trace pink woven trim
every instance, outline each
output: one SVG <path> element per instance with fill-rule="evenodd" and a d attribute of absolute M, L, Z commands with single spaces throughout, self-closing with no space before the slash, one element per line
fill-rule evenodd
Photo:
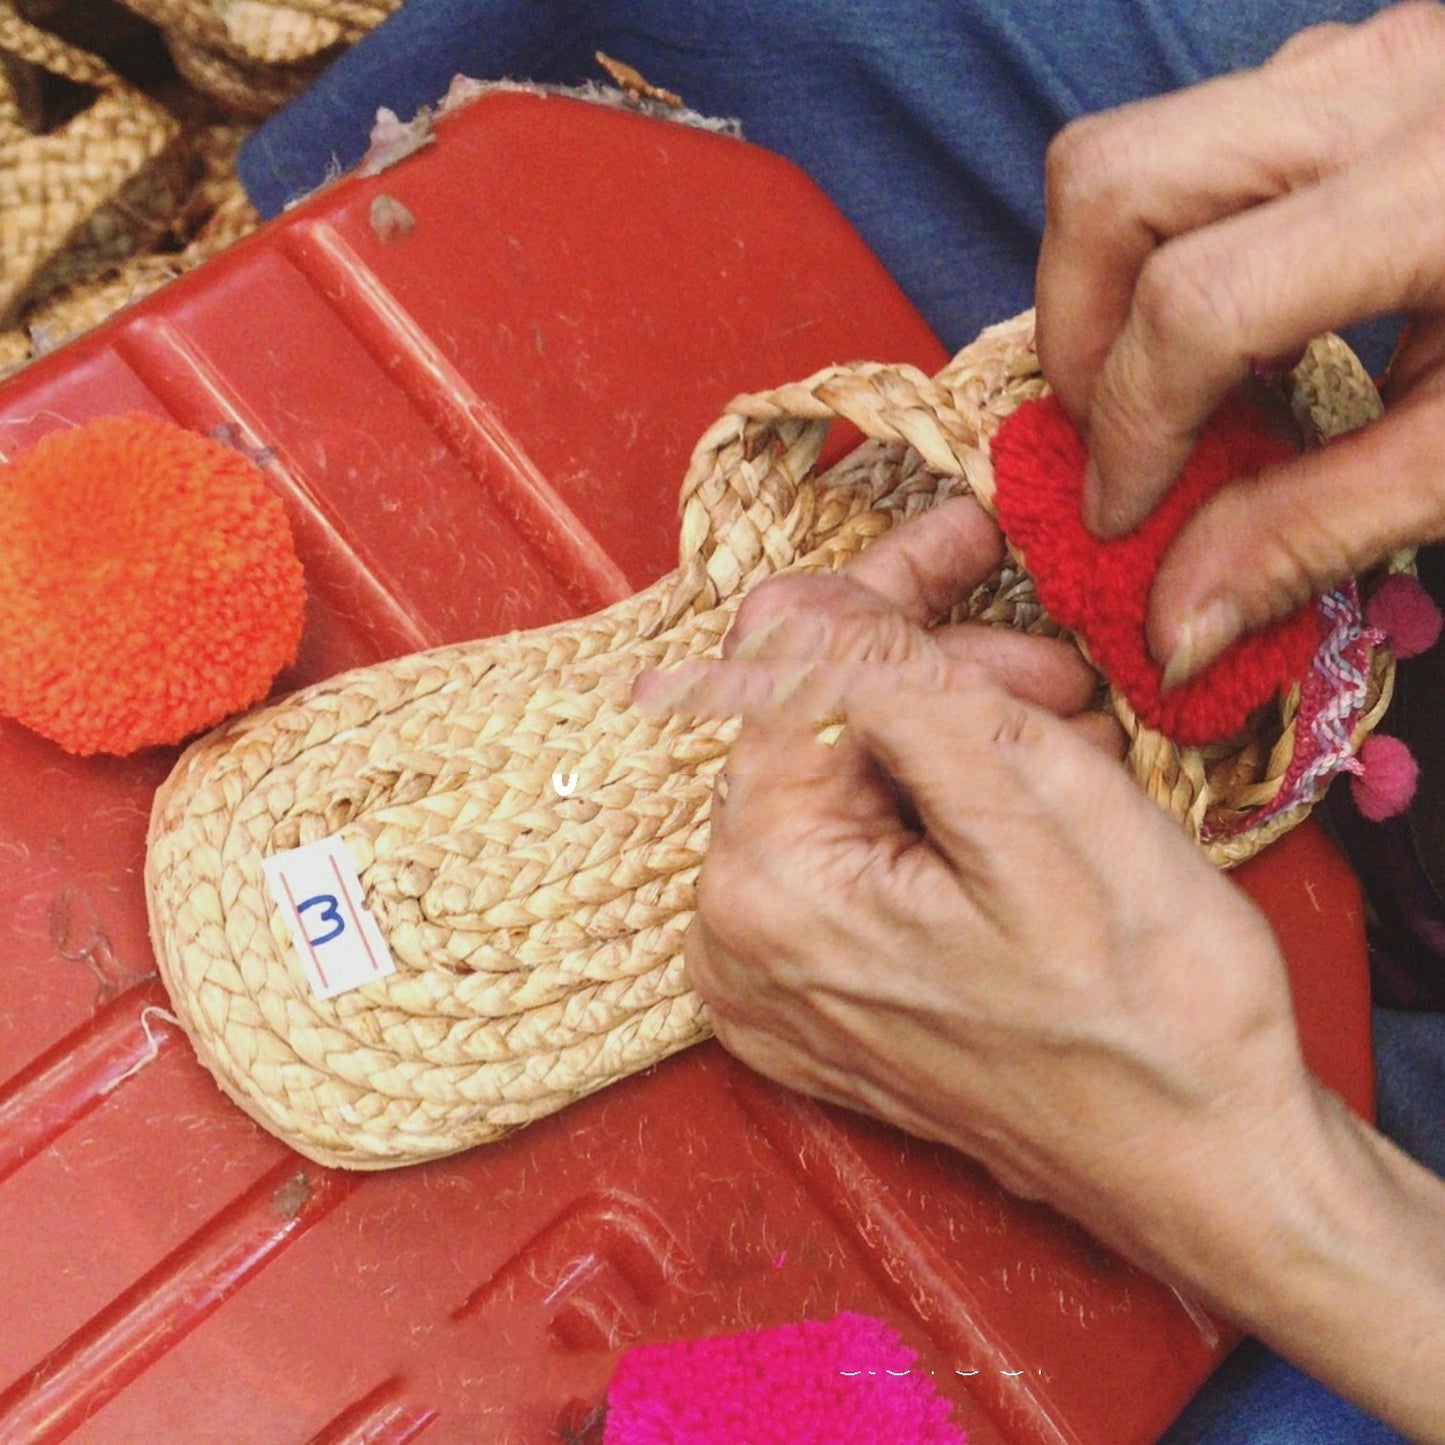
<path fill-rule="evenodd" d="M 1204 842 L 1237 836 L 1313 799 L 1335 773 L 1361 771 L 1350 742 L 1367 701 L 1371 649 L 1384 641 L 1384 634 L 1365 623 L 1356 582 L 1352 579 L 1320 598 L 1318 604 L 1326 632 L 1301 685 L 1293 754 L 1275 799 L 1249 816 L 1222 829 L 1201 829 Z"/>

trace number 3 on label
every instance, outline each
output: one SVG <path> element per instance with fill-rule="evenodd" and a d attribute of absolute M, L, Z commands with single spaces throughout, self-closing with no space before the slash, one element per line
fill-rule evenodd
<path fill-rule="evenodd" d="M 296 909 L 298 917 L 311 908 L 325 905 L 322 912 L 318 915 L 317 922 L 321 924 L 332 923 L 331 929 L 320 936 L 307 938 L 310 946 L 316 947 L 332 941 L 345 931 L 346 923 L 340 912 L 337 896 L 329 894 L 322 894 L 307 899 L 299 903 Z"/>

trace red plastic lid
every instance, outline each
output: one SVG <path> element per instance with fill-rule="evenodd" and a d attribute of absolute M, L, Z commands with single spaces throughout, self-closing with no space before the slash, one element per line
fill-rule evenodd
<path fill-rule="evenodd" d="M 77 761 L 11 724 L 0 724 L 0 961 L 10 1002 L 0 1024 L 0 1438 L 19 1441 L 544 1442 L 581 1428 L 632 1342 L 738 1330 L 851 1309 L 881 1316 L 904 1333 L 976 1444 L 1153 1440 L 1226 1349 L 1171 1294 L 1043 1208 L 1014 1201 L 962 1157 L 785 1093 L 706 1045 L 473 1154 L 395 1174 L 347 1176 L 303 1162 L 224 1100 L 164 1014 L 145 927 L 141 872 L 149 800 L 175 755 Z M 372 180 L 342 182 L 105 328 L 0 385 L 0 455 L 87 416 L 146 408 L 258 452 L 290 513 L 312 590 L 300 662 L 281 689 L 418 647 L 548 622 L 605 605 L 669 571 L 676 558 L 676 490 L 694 440 L 731 396 L 860 356 L 939 366 L 942 350 L 844 221 L 794 168 L 725 138 L 555 98 L 494 94 L 441 123 L 436 144 Z M 1239 877 L 1271 915 L 1289 951 L 1313 1065 L 1363 1111 L 1371 1095 L 1360 901 L 1345 867 L 1317 830 L 1303 829 Z M 385 240 L 369 219 L 383 194 L 406 206 L 415 227 Z"/>

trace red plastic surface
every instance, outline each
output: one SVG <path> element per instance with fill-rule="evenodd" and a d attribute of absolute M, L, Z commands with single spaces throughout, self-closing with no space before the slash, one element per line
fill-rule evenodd
<path fill-rule="evenodd" d="M 1009 1198 L 963 1158 L 785 1093 L 706 1045 L 482 1151 L 398 1174 L 350 1176 L 302 1162 L 225 1101 L 167 1021 L 145 930 L 140 868 L 148 803 L 174 754 L 78 761 L 8 723 L 0 725 L 0 967 L 0 1441 L 532 1442 L 565 1439 L 601 1399 L 620 1352 L 633 1342 L 749 1328 L 849 1308 L 884 1316 L 917 1348 L 975 1443 L 1152 1441 L 1230 1343 L 1211 1340 L 1174 1296 L 1047 1211 Z M 373 180 L 343 182 L 108 327 L 0 385 L 0 455 L 87 416 L 140 406 L 269 454 L 268 473 L 290 510 L 312 589 L 302 657 L 282 688 L 416 647 L 542 623 L 603 605 L 666 572 L 676 560 L 676 491 L 693 441 L 731 396 L 860 355 L 938 366 L 941 349 L 848 227 L 797 171 L 737 142 L 572 101 L 492 95 L 442 123 L 437 144 Z M 1360 902 L 1346 869 L 1320 833 L 1302 829 L 1239 875 L 1286 941 L 1313 1066 L 1363 1111 L 1371 1092 Z M 368 222 L 377 194 L 396 196 L 417 218 L 411 234 L 383 241 Z"/>

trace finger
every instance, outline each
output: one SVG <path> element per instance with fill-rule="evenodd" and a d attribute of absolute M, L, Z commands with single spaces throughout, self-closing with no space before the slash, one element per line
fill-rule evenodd
<path fill-rule="evenodd" d="M 830 748 L 817 739 L 817 723 L 835 709 L 846 684 L 839 676 L 851 664 L 781 660 L 761 663 L 696 659 L 673 668 L 644 671 L 634 683 L 633 702 L 641 713 L 654 718 L 719 719 L 742 715 L 745 722 L 731 748 L 709 817 L 714 847 L 726 838 L 751 839 L 760 848 L 777 820 L 775 808 L 758 809 L 760 797 L 794 812 L 793 822 L 811 826 L 816 820 L 851 829 L 896 827 L 896 805 L 886 782 L 876 776 L 866 757 L 846 737 Z"/>
<path fill-rule="evenodd" d="M 1380 386 L 1380 395 L 1387 409 L 1393 410 L 1415 392 L 1438 383 L 1438 378 L 1445 375 L 1445 316 L 1416 317 L 1402 328 Z"/>
<path fill-rule="evenodd" d="M 941 655 L 950 661 L 977 665 L 1014 695 L 1062 716 L 1070 716 L 1091 706 L 1101 687 L 1100 679 L 1073 643 L 1065 639 L 1033 636 L 1007 627 L 967 623 L 935 630 L 931 635 Z"/>
<path fill-rule="evenodd" d="M 1444 19 L 1437 4 L 1399 5 L 1359 26 L 1319 26 L 1295 36 L 1260 70 L 1238 72 L 1184 90 L 1083 117 L 1059 132 L 1045 159 L 1046 220 L 1038 275 L 1039 353 L 1046 374 L 1078 425 L 1085 421 L 1094 379 L 1129 306 L 1138 269 L 1159 242 L 1336 172 L 1435 106 L 1445 65 Z"/>
<path fill-rule="evenodd" d="M 744 715 L 768 726 L 774 736 L 810 730 L 834 712 L 857 668 L 868 663 L 778 659 L 754 662 L 694 658 L 671 668 L 645 671 L 634 685 L 633 702 L 643 714 L 657 718 L 677 716 L 693 720 L 718 719 Z"/>
<path fill-rule="evenodd" d="M 1136 304 L 1146 265 L 1169 240 L 1343 171 L 1374 149 L 1434 112 L 1445 72 L 1445 11 L 1432 4 L 1398 7 L 1362 25 L 1286 48 L 1269 66 L 1076 122 L 1056 139 L 1046 166 L 1047 216 L 1038 277 L 1038 349 L 1045 373 L 1090 444 L 1108 502 L 1119 509 L 1121 488 L 1129 505 L 1112 516 L 1099 512 L 1096 485 L 1088 488 L 1088 520 L 1101 532 L 1124 530 L 1148 510 L 1144 497 L 1157 495 L 1187 453 L 1197 419 L 1156 409 L 1147 389 L 1149 369 L 1119 365 L 1111 382 L 1117 387 L 1144 386 L 1135 404 L 1137 431 L 1164 430 L 1159 454 L 1142 457 L 1155 481 L 1115 474 L 1130 461 L 1128 451 L 1108 438 L 1095 448 L 1093 411 L 1105 364 Z M 1249 360 L 1287 354 L 1302 338 Z M 1182 336 L 1185 366 L 1192 359 L 1191 337 Z M 1318 254 L 1306 271 L 1320 274 Z"/>
<path fill-rule="evenodd" d="M 1133 839 L 1119 825 L 1149 814 L 1168 831 L 1177 831 L 1135 787 L 1122 768 L 1078 729 L 1012 696 L 983 675 L 947 693 L 914 691 L 905 683 L 882 687 L 870 672 L 862 672 L 844 699 L 849 731 L 909 797 L 926 836 L 983 913 L 993 916 L 1012 899 L 1038 897 L 1037 881 L 1023 889 L 998 888 L 1000 875 L 1056 867 L 1106 854 L 1123 873 L 1142 871 L 1139 882 L 1145 888 L 1150 863 L 1134 856 Z"/>
<path fill-rule="evenodd" d="M 735 844 L 759 866 L 766 850 L 804 843 L 818 868 L 832 870 L 827 878 L 809 877 L 810 887 L 831 886 L 852 891 L 890 876 L 891 866 L 918 844 L 918 822 L 911 793 L 877 763 L 851 727 L 845 726 L 830 747 L 795 733 L 781 736 L 767 714 L 746 719 L 728 759 L 729 796 L 714 837 Z M 954 766 L 953 730 L 947 719 L 948 704 L 985 680 L 985 675 L 973 664 L 936 659 L 930 664 L 872 664 L 830 674 L 831 679 L 845 678 L 844 699 L 864 676 L 885 696 L 904 676 L 910 681 L 909 698 L 930 697 L 943 702 L 942 713 L 933 712 L 933 749 L 945 767 Z M 909 875 L 917 884 L 938 864 L 932 857 L 912 859 Z M 776 853 L 774 872 L 783 866 L 781 853 Z"/>
<path fill-rule="evenodd" d="M 824 673 L 820 682 L 815 675 L 798 690 L 804 701 L 794 713 L 792 699 L 747 711 L 727 759 L 727 803 L 712 821 L 714 844 L 736 843 L 756 862 L 806 840 L 810 857 L 826 857 L 830 840 L 887 837 L 903 827 L 894 790 L 846 731 L 827 744 L 814 731 L 815 710 L 836 707 L 835 673 Z"/>
<path fill-rule="evenodd" d="M 1436 155 L 1445 138 L 1444 111 L 1378 164 L 1364 163 L 1341 176 L 1170 243 L 1154 255 L 1140 280 L 1136 302 L 1103 369 L 1090 412 L 1089 445 L 1102 491 L 1102 517 L 1109 532 L 1128 531 L 1152 508 L 1187 455 L 1200 424 L 1249 372 L 1253 358 L 1279 354 L 1319 333 L 1394 310 L 1438 310 L 1445 271 L 1445 239 L 1431 217 L 1441 198 Z M 1344 216 L 1354 247 L 1349 266 L 1322 267 L 1319 260 L 1338 249 Z"/>
<path fill-rule="evenodd" d="M 897 1118 L 898 1111 L 871 1102 L 877 1092 L 860 1073 L 832 1064 L 817 1045 L 796 1043 L 767 1028 L 739 1025 L 725 1017 L 714 1015 L 714 1031 L 718 1042 L 729 1054 L 754 1071 L 784 1087 L 852 1112 L 866 1111 L 886 1121 L 902 1125 L 904 1121 Z"/>
<path fill-rule="evenodd" d="M 744 600 L 736 622 L 723 641 L 722 654 L 725 659 L 744 661 L 767 659 L 817 660 L 850 658 L 900 661 L 933 651 L 923 629 L 870 589 L 840 573 L 781 577 L 764 583 Z"/>
<path fill-rule="evenodd" d="M 1445 486 L 1439 462 L 1445 441 L 1445 386 L 1417 388 L 1391 412 L 1368 427 L 1217 493 L 1186 524 L 1167 552 L 1151 592 L 1147 628 L 1150 649 L 1174 684 L 1202 670 L 1240 635 L 1287 614 L 1310 597 L 1382 560 L 1398 548 L 1445 537 Z"/>
<path fill-rule="evenodd" d="M 1066 721 L 1077 736 L 1106 756 L 1117 761 L 1123 759 L 1128 749 L 1128 739 L 1121 725 L 1112 713 L 1101 711 L 1080 712 Z"/>
<path fill-rule="evenodd" d="M 1290 37 L 1265 63 L 1265 67 L 1284 68 L 1308 60 L 1317 60 L 1352 34 L 1352 27 L 1341 22 L 1324 22 L 1309 27 Z"/>
<path fill-rule="evenodd" d="M 759 719 L 778 709 L 781 715 L 773 722 L 774 730 L 809 727 L 834 709 L 845 685 L 840 675 L 848 664 L 779 659 L 763 662 L 705 659 L 692 659 L 668 668 L 643 671 L 633 686 L 633 704 L 644 715 L 659 720 L 674 716 L 689 720 L 722 719 L 745 714 Z M 813 712 L 807 704 L 815 704 L 822 710 Z M 813 684 L 803 693 L 804 684 Z"/>
<path fill-rule="evenodd" d="M 772 981 L 770 973 L 739 968 L 737 958 L 718 938 L 710 920 L 719 910 L 725 923 L 734 907 L 731 898 L 714 904 L 707 889 L 700 889 L 698 910 L 684 934 L 683 963 L 689 982 L 708 1006 L 714 1032 L 724 1043 L 729 1032 L 735 1033 L 767 1023 L 767 1005 L 759 1001 Z"/>
<path fill-rule="evenodd" d="M 1087 429 L 1097 377 L 1130 311 L 1139 274 L 1161 242 L 1279 194 L 1295 179 L 1319 171 L 1322 128 L 1312 127 L 1278 85 L 1261 86 L 1253 76 L 1237 74 L 1165 97 L 1082 118 L 1064 129 L 1048 149 L 1045 166 L 1045 223 L 1036 278 L 1037 350 L 1043 372 L 1077 426 Z"/>
<path fill-rule="evenodd" d="M 950 1130 L 911 1106 L 917 1083 L 898 1064 L 908 1058 L 906 1044 L 915 1041 L 910 1034 L 896 1047 L 890 1047 L 889 1011 L 870 999 L 830 998 L 828 989 L 809 988 L 803 997 L 796 988 L 772 977 L 770 971 L 731 957 L 702 921 L 696 919 L 684 938 L 684 966 L 690 982 L 707 1004 L 715 1038 L 728 1053 L 772 1080 L 839 1107 L 862 1110 L 925 1137 L 947 1138 Z"/>
<path fill-rule="evenodd" d="M 1015 695 L 1062 715 L 1074 715 L 1090 705 L 1099 691 L 1100 681 L 1073 644 L 1061 639 L 1032 637 L 1006 628 L 969 624 L 938 630 L 936 650 L 902 662 L 846 659 L 840 662 L 783 659 L 760 661 L 693 659 L 666 669 L 647 670 L 634 683 L 633 702 L 644 715 L 659 719 L 675 716 L 695 721 L 745 715 L 760 719 L 773 709 L 783 714 L 773 724 L 775 733 L 786 727 L 809 728 L 833 716 L 860 667 L 884 668 L 888 675 L 908 676 L 922 685 L 945 686 L 944 662 L 971 664 L 988 672 Z"/>
<path fill-rule="evenodd" d="M 1004 557 L 1003 541 L 997 526 L 972 496 L 952 499 L 907 522 L 877 540 L 837 574 L 789 575 L 764 581 L 746 597 L 722 648 L 725 656 L 761 656 L 765 641 L 770 655 L 837 655 L 849 645 L 844 618 L 880 619 L 892 611 L 904 621 L 925 626 L 947 612 L 996 572 Z M 831 635 L 820 640 L 801 621 L 806 614 L 825 614 Z M 895 625 L 883 641 L 902 639 L 907 631 Z"/>
<path fill-rule="evenodd" d="M 866 587 L 913 622 L 926 626 L 961 602 L 999 569 L 1006 555 L 1002 535 L 998 525 L 973 496 L 955 497 L 904 523 L 866 548 L 846 564 L 843 575 Z"/>

